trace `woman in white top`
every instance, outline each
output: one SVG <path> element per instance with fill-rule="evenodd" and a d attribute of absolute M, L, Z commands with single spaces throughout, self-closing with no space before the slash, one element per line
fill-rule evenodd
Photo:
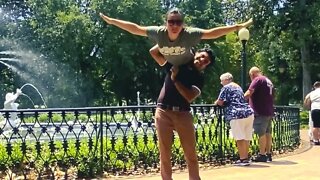
<path fill-rule="evenodd" d="M 310 92 L 306 97 L 304 103 L 306 107 L 308 105 L 306 104 L 311 104 L 311 118 L 313 122 L 313 132 L 312 130 L 313 135 L 313 139 L 314 145 L 320 145 L 319 139 L 320 139 L 319 133 L 320 133 L 320 94 L 320 81 L 316 81 L 313 86 L 314 86 L 314 91 Z"/>

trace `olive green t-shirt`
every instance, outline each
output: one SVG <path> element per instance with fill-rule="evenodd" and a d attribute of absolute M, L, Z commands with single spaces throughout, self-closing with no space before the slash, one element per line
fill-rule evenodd
<path fill-rule="evenodd" d="M 167 29 L 165 26 L 151 26 L 147 28 L 147 36 L 158 44 L 160 51 L 160 52 L 170 64 L 175 65 L 180 65 L 185 64 L 190 61 L 194 59 L 194 54 L 192 53 L 191 48 L 198 44 L 200 42 L 202 35 L 202 29 L 196 28 L 186 27 L 188 28 L 183 28 L 178 37 L 176 40 L 172 41 L 169 40 Z"/>

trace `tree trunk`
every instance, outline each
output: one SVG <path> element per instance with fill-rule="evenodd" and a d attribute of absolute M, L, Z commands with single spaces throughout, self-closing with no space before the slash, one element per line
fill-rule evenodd
<path fill-rule="evenodd" d="M 306 38 L 307 37 L 306 34 L 307 32 L 305 27 L 306 23 L 306 1 L 304 0 L 300 0 L 301 18 L 300 35 L 299 33 L 300 45 L 301 62 L 302 66 L 302 77 L 303 77 L 302 81 L 303 95 L 302 100 L 311 90 L 311 84 L 310 67 L 308 62 L 310 62 L 310 53 L 309 44 Z"/>
<path fill-rule="evenodd" d="M 310 70 L 310 66 L 308 65 L 310 60 L 310 53 L 309 48 L 307 44 L 306 40 L 301 40 L 301 49 L 300 47 L 301 54 L 301 58 L 302 68 L 303 78 L 302 82 L 303 92 L 303 99 L 311 90 L 311 86 L 312 82 L 311 81 Z"/>

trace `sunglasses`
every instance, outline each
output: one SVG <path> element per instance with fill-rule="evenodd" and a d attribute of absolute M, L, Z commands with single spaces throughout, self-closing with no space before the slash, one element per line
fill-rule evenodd
<path fill-rule="evenodd" d="M 182 20 L 167 20 L 169 26 L 178 25 L 176 26 L 180 26 L 184 23 L 183 22 Z"/>

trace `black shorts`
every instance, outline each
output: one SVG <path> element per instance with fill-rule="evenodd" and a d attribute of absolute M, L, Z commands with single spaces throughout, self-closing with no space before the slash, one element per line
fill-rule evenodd
<path fill-rule="evenodd" d="M 312 125 L 316 128 L 320 128 L 320 109 L 315 109 L 311 111 L 311 117 L 314 125 Z"/>

